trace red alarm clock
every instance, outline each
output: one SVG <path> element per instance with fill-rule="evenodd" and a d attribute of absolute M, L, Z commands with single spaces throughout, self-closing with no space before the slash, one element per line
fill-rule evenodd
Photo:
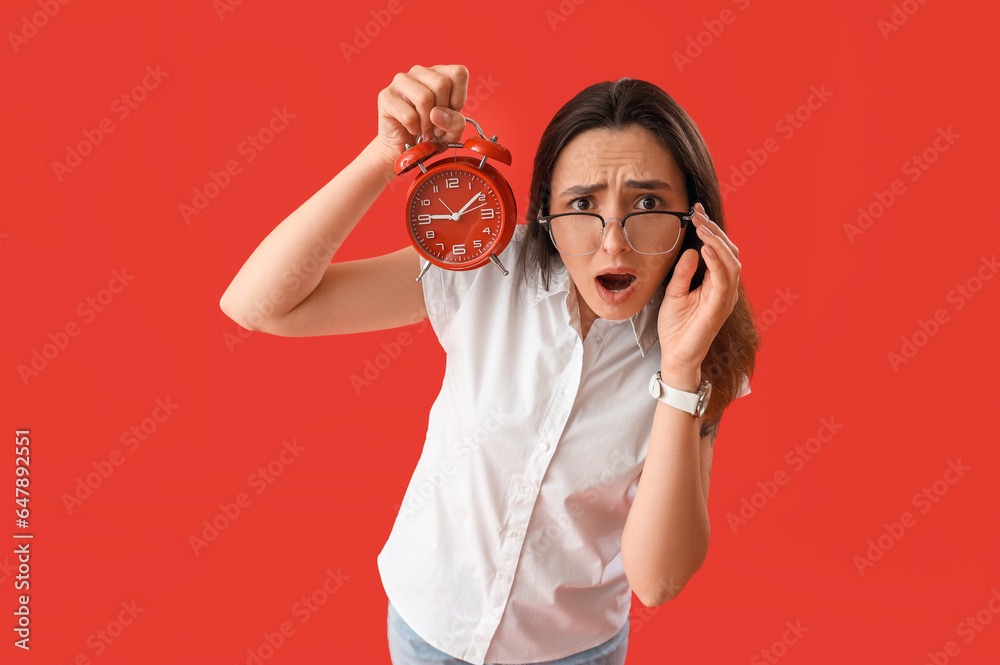
<path fill-rule="evenodd" d="M 419 139 L 415 146 L 406 143 L 406 151 L 395 161 L 395 172 L 400 175 L 417 167 L 421 172 L 412 183 L 405 199 L 407 227 L 411 242 L 420 256 L 428 260 L 415 280 L 419 282 L 431 265 L 450 270 L 473 270 L 491 261 L 506 275 L 510 274 L 497 257 L 511 240 L 516 224 L 516 205 L 511 188 L 501 173 L 486 161 L 490 159 L 511 165 L 511 153 L 497 142 L 497 135 L 488 140 L 479 125 L 471 117 L 464 117 L 480 134 L 461 143 L 449 143 L 446 148 L 464 148 L 480 154 L 479 156 L 457 155 L 441 159 L 428 166 L 423 163 L 442 149 L 432 142 Z"/>

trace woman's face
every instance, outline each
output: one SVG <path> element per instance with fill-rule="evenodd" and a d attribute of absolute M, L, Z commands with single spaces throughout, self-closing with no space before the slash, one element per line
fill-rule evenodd
<path fill-rule="evenodd" d="M 635 125 L 621 131 L 600 128 L 586 131 L 574 137 L 558 156 L 552 175 L 550 214 L 569 212 L 594 212 L 604 217 L 621 219 L 628 213 L 649 210 L 689 211 L 690 207 L 683 175 L 672 156 L 650 131 Z M 578 294 L 581 318 L 590 319 L 594 316 L 611 320 L 629 319 L 647 304 L 679 256 L 687 228 L 683 228 L 670 253 L 655 255 L 634 252 L 624 235 L 619 221 L 608 221 L 598 250 L 586 256 L 560 254 Z"/>

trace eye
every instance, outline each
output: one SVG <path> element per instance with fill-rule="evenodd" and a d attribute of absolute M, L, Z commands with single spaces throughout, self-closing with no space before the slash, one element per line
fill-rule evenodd
<path fill-rule="evenodd" d="M 640 203 L 639 208 L 645 210 L 651 210 L 656 208 L 663 201 L 658 197 L 650 195 L 642 198 L 639 203 Z M 652 202 L 652 205 L 647 207 L 642 205 L 645 202 Z"/>
<path fill-rule="evenodd" d="M 590 206 L 591 202 L 588 198 L 582 197 L 584 198 L 580 198 L 572 199 L 568 204 L 571 209 L 575 211 L 585 211 L 590 210 Z M 580 208 L 575 205 L 578 202 L 587 204 L 587 207 Z"/>

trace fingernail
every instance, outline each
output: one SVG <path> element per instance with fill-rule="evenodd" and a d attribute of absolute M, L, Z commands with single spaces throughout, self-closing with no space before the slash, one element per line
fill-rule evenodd
<path fill-rule="evenodd" d="M 431 119 L 435 124 L 440 125 L 446 125 L 449 119 L 449 115 L 444 110 L 439 108 L 436 108 L 431 111 Z"/>

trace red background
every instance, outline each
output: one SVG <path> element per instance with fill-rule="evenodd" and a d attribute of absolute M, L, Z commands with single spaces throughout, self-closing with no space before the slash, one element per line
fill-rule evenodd
<path fill-rule="evenodd" d="M 741 249 L 742 279 L 758 311 L 763 343 L 750 395 L 727 410 L 716 447 L 709 504 L 714 536 L 706 564 L 676 600 L 650 610 L 634 598 L 628 663 L 757 662 L 796 620 L 809 631 L 777 653 L 787 663 L 888 662 L 922 664 L 954 640 L 961 665 L 998 662 L 1000 624 L 987 602 L 1000 587 L 1000 541 L 995 414 L 998 406 L 996 332 L 1000 280 L 986 281 L 972 298 L 950 298 L 1000 246 L 995 220 L 997 9 L 995 3 L 910 3 L 874 2 L 625 3 L 596 0 L 557 3 L 445 4 L 403 0 L 401 10 L 349 61 L 342 50 L 388 3 L 244 2 L 222 14 L 210 0 L 183 3 L 69 2 L 34 32 L 23 23 L 41 10 L 37 1 L 11 0 L 1 10 L 3 94 L 0 259 L 3 283 L 3 426 L 9 443 L 16 428 L 31 429 L 31 653 L 16 649 L 7 629 L 2 661 L 69 664 L 81 653 L 93 663 L 240 663 L 286 620 L 296 631 L 267 662 L 388 662 L 385 594 L 375 564 L 420 451 L 428 412 L 443 374 L 443 354 L 429 326 L 359 395 L 349 383 L 400 331 L 294 339 L 240 331 L 219 309 L 219 298 L 247 257 L 269 231 L 345 166 L 376 135 L 376 93 L 413 65 L 461 63 L 470 68 L 470 95 L 484 76 L 493 83 L 473 115 L 514 154 L 508 174 L 523 215 L 533 154 L 542 130 L 557 108 L 589 83 L 626 76 L 651 80 L 672 94 L 699 124 L 723 179 L 772 137 L 779 148 L 725 201 L 730 236 Z M 405 246 L 401 187 L 386 189 L 337 255 L 338 260 L 377 255 Z M 13 626 L 14 451 L 8 443 L 0 464 L 1 521 L 1 626 Z M 188 540 L 242 491 L 253 503 L 196 557 Z M 178 210 L 232 159 L 242 171 L 188 224 Z M 306 449 L 258 496 L 247 479 L 293 439 Z M 862 576 L 854 561 L 907 510 L 916 521 Z M 108 117 L 114 129 L 61 182 L 52 166 Z M 296 116 L 252 162 L 239 152 L 241 142 L 267 125 L 274 106 Z M 329 568 L 347 580 L 303 625 L 291 613 L 299 598 L 319 588 Z M 779 470 L 790 478 L 735 532 L 726 518 Z M 898 178 L 906 188 L 853 243 L 844 229 Z M 168 398 L 179 407 L 133 452 L 119 438 Z M 111 103 L 142 81 L 147 65 L 169 73 L 124 120 Z M 67 510 L 64 497 L 117 450 L 124 459 L 87 499 Z M 970 469 L 925 511 L 911 500 L 958 459 Z M 37 374 L 23 379 L 18 368 L 74 321 L 80 328 Z M 785 455 L 817 434 L 823 417 L 844 427 L 799 469 Z M 775 124 L 808 101 L 811 85 L 833 94 L 789 137 Z M 77 307 L 106 288 L 117 268 L 135 277 L 90 321 Z M 948 316 L 908 362 L 894 368 L 889 360 L 941 308 Z M 132 601 L 145 611 L 98 655 L 96 637 Z M 926 149 L 937 160 L 913 182 L 903 164 Z M 959 623 L 980 611 L 993 621 L 969 642 Z M 932 149 L 939 127 L 960 136 L 940 155 Z M 706 46 L 681 68 L 674 61 L 699 35 Z M 886 36 L 878 29 L 896 10 L 908 20 Z M 772 310 L 780 291 L 798 298 Z"/>

